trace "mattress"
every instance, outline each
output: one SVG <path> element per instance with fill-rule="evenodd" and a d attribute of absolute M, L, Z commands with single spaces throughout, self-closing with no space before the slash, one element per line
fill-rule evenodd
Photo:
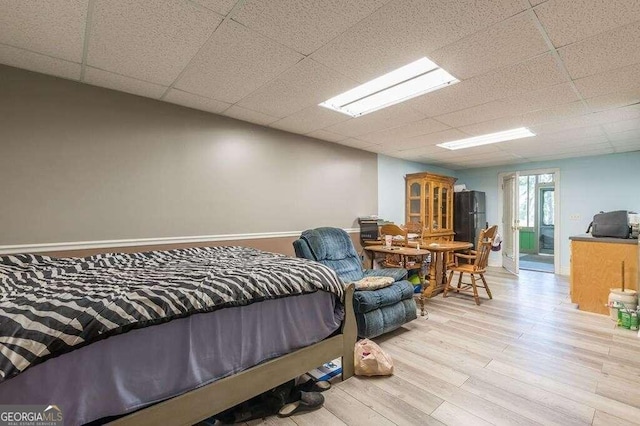
<path fill-rule="evenodd" d="M 264 301 L 241 307 L 228 308 L 213 312 L 198 314 L 108 338 L 34 366 L 13 378 L 0 383 L 0 404 L 54 404 L 62 409 L 66 425 L 79 425 L 110 416 L 121 415 L 177 395 L 322 340 L 335 332 L 340 326 L 344 315 L 342 307 L 335 295 L 322 291 L 314 293 Z"/>

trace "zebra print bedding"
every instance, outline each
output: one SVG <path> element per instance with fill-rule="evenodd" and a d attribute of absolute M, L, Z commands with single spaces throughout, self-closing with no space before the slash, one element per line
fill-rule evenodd
<path fill-rule="evenodd" d="M 105 254 L 84 258 L 56 258 L 34 255 L 18 255 L 0 256 L 0 382 L 7 380 L 31 366 L 99 340 L 135 329 L 150 326 L 197 313 L 208 312 L 223 308 L 246 305 L 264 300 L 310 293 L 320 290 L 335 294 L 342 300 L 345 288 L 334 271 L 319 263 L 243 247 L 210 247 L 127 254 Z"/>

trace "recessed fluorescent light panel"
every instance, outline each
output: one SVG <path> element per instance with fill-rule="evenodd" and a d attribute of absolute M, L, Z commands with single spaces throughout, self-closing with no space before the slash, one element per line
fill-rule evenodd
<path fill-rule="evenodd" d="M 474 137 L 438 144 L 437 146 L 448 149 L 453 150 L 468 148 L 473 147 L 517 139 L 535 136 L 535 134 L 525 127 L 508 130 Z"/>
<path fill-rule="evenodd" d="M 425 57 L 414 62 L 397 69 L 334 97 L 318 105 L 355 117 L 361 116 L 378 110 L 442 88 L 460 81 Z"/>

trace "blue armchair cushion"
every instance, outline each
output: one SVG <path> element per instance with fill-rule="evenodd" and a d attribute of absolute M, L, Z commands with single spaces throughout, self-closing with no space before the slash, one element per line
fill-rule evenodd
<path fill-rule="evenodd" d="M 396 329 L 404 324 L 417 318 L 416 306 L 414 299 L 406 299 L 394 304 L 364 313 L 355 313 L 356 317 L 358 336 L 362 337 L 373 338 Z"/>
<path fill-rule="evenodd" d="M 296 255 L 318 261 L 323 264 L 334 270 L 344 283 L 358 281 L 364 277 L 360 259 L 348 234 L 344 230 L 337 228 L 322 227 L 320 228 L 303 231 L 299 240 L 294 241 L 294 247 Z"/>
<path fill-rule="evenodd" d="M 414 292 L 414 286 L 409 282 L 404 280 L 396 282 L 390 286 L 373 291 L 356 291 L 354 294 L 354 311 L 357 313 L 365 313 L 387 306 L 395 304 L 403 300 L 412 299 Z"/>

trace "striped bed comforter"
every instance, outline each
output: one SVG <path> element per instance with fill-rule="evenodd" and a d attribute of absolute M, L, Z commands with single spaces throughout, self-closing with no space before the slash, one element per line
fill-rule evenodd
<path fill-rule="evenodd" d="M 106 254 L 83 258 L 55 258 L 33 255 L 0 256 L 0 382 L 9 379 L 33 365 L 99 340 L 134 329 L 150 326 L 197 313 L 208 312 L 223 308 L 250 304 L 259 301 L 309 293 L 321 290 L 333 293 L 342 299 L 344 286 L 334 272 L 322 264 L 244 247 L 215 247 L 182 249 L 129 254 Z"/>

